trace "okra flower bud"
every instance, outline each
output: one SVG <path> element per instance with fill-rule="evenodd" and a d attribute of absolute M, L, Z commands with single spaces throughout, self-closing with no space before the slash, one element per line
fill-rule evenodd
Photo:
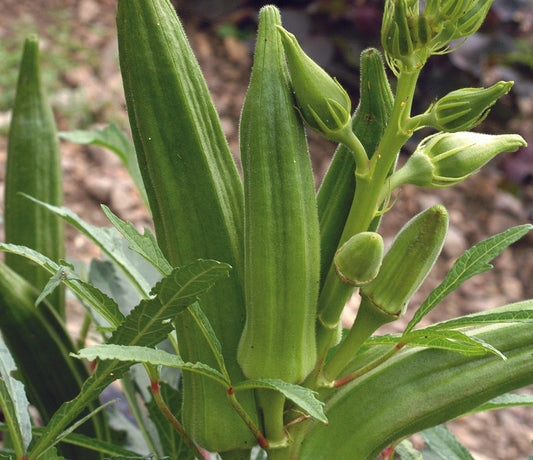
<path fill-rule="evenodd" d="M 423 140 L 404 166 L 391 177 L 391 186 L 394 188 L 405 183 L 432 188 L 439 188 L 451 186 L 461 182 L 478 171 L 481 167 L 498 154 L 504 152 L 512 152 L 527 144 L 522 137 L 516 134 L 502 135 L 492 135 L 469 132 L 460 132 L 456 133 L 439 133 L 428 137 Z"/>
<path fill-rule="evenodd" d="M 347 129 L 351 130 L 351 102 L 347 93 L 337 80 L 331 77 L 303 51 L 293 34 L 278 26 L 284 48 L 295 97 L 298 109 L 304 121 L 310 128 L 329 139 L 345 143 L 344 138 Z"/>
<path fill-rule="evenodd" d="M 385 255 L 378 275 L 373 281 L 361 287 L 360 292 L 361 296 L 372 303 L 378 310 L 394 317 L 399 317 L 405 312 L 408 302 L 420 286 L 433 266 L 442 248 L 448 228 L 448 212 L 442 205 L 435 205 L 412 218 L 402 229 Z"/>
<path fill-rule="evenodd" d="M 508 93 L 514 83 L 501 81 L 488 88 L 466 88 L 453 91 L 437 101 L 427 114 L 428 119 L 427 124 L 440 130 L 448 132 L 454 132 L 468 130 L 480 124 L 487 117 L 490 107 L 502 96 Z"/>
<path fill-rule="evenodd" d="M 334 261 L 335 270 L 343 282 L 357 286 L 361 286 L 373 280 L 377 275 L 379 271 L 383 257 L 384 249 L 383 239 L 378 233 L 372 232 L 363 232 L 355 235 L 340 247 L 335 256 Z"/>

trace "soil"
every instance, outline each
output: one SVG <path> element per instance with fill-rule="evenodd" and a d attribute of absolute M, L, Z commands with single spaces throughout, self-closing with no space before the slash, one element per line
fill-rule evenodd
<path fill-rule="evenodd" d="M 450 228 L 442 256 L 421 290 L 412 301 L 410 313 L 443 278 L 455 259 L 473 244 L 509 227 L 531 221 L 533 216 L 533 187 L 522 187 L 519 198 L 501 189 L 503 179 L 495 161 L 479 173 L 456 187 L 438 190 L 428 190 L 412 187 L 403 187 L 392 210 L 384 216 L 381 230 L 387 243 L 412 215 L 436 203 L 444 204 L 450 212 Z M 117 47 L 114 35 L 114 2 L 110 0 L 44 0 L 31 2 L 4 0 L 2 17 L 6 25 L 0 25 L 0 37 L 10 32 L 8 24 L 24 14 L 31 16 L 37 30 L 43 38 L 41 46 L 49 46 L 48 28 L 55 19 L 50 13 L 54 8 L 68 9 L 75 24 L 71 32 L 79 42 L 96 51 L 101 61 L 96 69 L 85 62 L 82 54 L 72 61 L 72 68 L 62 77 L 65 87 L 71 90 L 83 88 L 89 101 L 100 100 L 99 111 L 93 117 L 96 123 L 78 128 L 102 127 L 112 117 L 126 127 L 125 107 L 117 61 Z M 86 220 L 97 225 L 109 225 L 100 208 L 101 202 L 107 205 L 120 217 L 134 222 L 139 227 L 151 225 L 149 217 L 128 175 L 117 158 L 101 148 L 76 145 L 64 142 L 62 146 L 65 197 L 67 205 Z M 192 21 L 185 25 L 211 91 L 232 151 L 238 164 L 238 120 L 248 82 L 251 65 L 251 50 L 249 45 L 230 37 L 222 39 Z M 470 280 L 449 296 L 425 319 L 428 323 L 533 297 L 533 233 L 506 250 L 494 262 L 494 269 Z M 449 423 L 450 427 L 478 460 L 507 460 L 526 459 L 533 454 L 533 408 L 516 408 L 472 416 Z M 317 185 L 327 169 L 335 146 L 310 133 L 309 142 Z M 98 256 L 98 249 L 69 227 L 67 233 L 68 255 L 86 261 Z M 5 171 L 6 139 L 0 137 L 0 181 Z M 344 317 L 346 323 L 352 322 L 357 306 L 355 295 L 347 307 Z M 58 115 L 59 129 L 65 129 L 69 122 Z M 58 104 L 61 96 L 51 95 L 52 102 Z M 387 330 L 402 330 L 399 322 Z"/>

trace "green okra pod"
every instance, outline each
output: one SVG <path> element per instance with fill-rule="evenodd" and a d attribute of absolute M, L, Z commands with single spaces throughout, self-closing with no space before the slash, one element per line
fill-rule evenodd
<path fill-rule="evenodd" d="M 245 318 L 243 278 L 243 193 L 242 184 L 201 71 L 186 38 L 183 28 L 169 0 L 119 0 L 117 22 L 120 61 L 130 122 L 139 165 L 150 204 L 158 244 L 173 267 L 201 258 L 209 258 L 230 264 L 233 268 L 229 278 L 221 281 L 201 299 L 201 307 L 208 318 L 220 342 L 230 377 L 236 383 L 244 378 L 237 361 L 237 348 Z M 249 448 L 256 442 L 254 436 L 229 403 L 223 389 L 216 383 L 192 373 L 183 373 L 184 395 L 183 420 L 185 428 L 198 444 L 211 451 L 226 451 Z M 212 353 L 190 314 L 185 311 L 176 323 L 180 353 L 185 360 L 217 366 Z M 256 421 L 253 392 L 239 392 L 239 401 Z"/>
<path fill-rule="evenodd" d="M 442 249 L 448 228 L 448 212 L 442 205 L 435 205 L 412 218 L 399 232 L 385 256 L 378 275 L 373 281 L 361 287 L 360 292 L 362 298 L 367 299 L 377 308 L 383 312 L 394 317 L 399 317 L 404 313 L 408 303 L 412 296 L 418 289 L 429 273 Z"/>
<path fill-rule="evenodd" d="M 319 273 L 319 244 L 318 221 L 312 174 L 303 125 L 295 108 L 280 36 L 276 28 L 280 21 L 278 9 L 266 7 L 261 10 L 258 37 L 251 79 L 241 118 L 240 139 L 245 191 L 245 262 L 246 322 L 239 348 L 239 362 L 249 378 L 279 378 L 295 384 L 302 381 L 314 366 L 316 354 L 315 339 L 315 318 Z"/>
<path fill-rule="evenodd" d="M 54 117 L 41 81 L 39 62 L 39 46 L 37 37 L 31 36 L 25 42 L 8 138 L 5 190 L 5 242 L 26 246 L 40 252 L 56 262 L 65 256 L 64 235 L 64 225 L 60 219 L 41 206 L 31 202 L 20 194 L 22 192 L 47 203 L 58 206 L 63 204 L 61 161 Z M 39 290 L 44 288 L 50 276 L 45 270 L 33 264 L 21 256 L 7 253 L 5 257 L 6 264 Z M 61 286 L 47 298 L 62 317 L 65 306 L 64 290 Z"/>

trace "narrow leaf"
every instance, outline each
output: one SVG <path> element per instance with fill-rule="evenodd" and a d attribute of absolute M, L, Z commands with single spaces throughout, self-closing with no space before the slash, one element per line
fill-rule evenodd
<path fill-rule="evenodd" d="M 434 324 L 427 327 L 424 329 L 440 329 L 444 328 L 448 329 L 468 327 L 478 325 L 496 323 L 529 322 L 533 322 L 533 300 L 526 300 L 494 309 L 460 317 Z"/>
<path fill-rule="evenodd" d="M 115 360 L 125 362 L 136 362 L 146 364 L 158 365 L 181 369 L 200 374 L 217 381 L 226 388 L 229 384 L 220 372 L 202 363 L 196 363 L 184 362 L 180 356 L 169 353 L 163 350 L 140 346 L 127 346 L 111 344 L 103 344 L 82 349 L 76 354 L 72 354 L 74 357 L 91 361 L 95 359 L 108 360 Z"/>
<path fill-rule="evenodd" d="M 114 123 L 102 129 L 88 130 L 77 130 L 69 132 L 62 132 L 58 133 L 59 138 L 78 144 L 89 145 L 97 145 L 108 149 L 117 155 L 124 164 L 143 200 L 144 204 L 148 207 L 148 202 L 144 186 L 138 164 L 134 147 L 128 138 Z"/>
<path fill-rule="evenodd" d="M 138 253 L 154 266 L 162 275 L 166 276 L 172 271 L 172 267 L 163 254 L 157 243 L 156 239 L 149 229 L 145 227 L 142 235 L 138 232 L 134 225 L 130 222 L 125 222 L 118 217 L 106 206 L 102 204 L 102 209 L 112 224 L 126 239 L 130 244 L 131 249 Z"/>
<path fill-rule="evenodd" d="M 288 383 L 278 379 L 259 379 L 255 380 L 246 380 L 237 384 L 233 388 L 234 392 L 247 389 L 254 389 L 258 388 L 274 390 L 281 393 L 297 405 L 311 416 L 327 425 L 328 421 L 324 412 L 324 403 L 316 398 L 317 393 L 307 388 L 301 386 Z"/>
<path fill-rule="evenodd" d="M 44 287 L 42 291 L 35 301 L 35 306 L 37 306 L 57 288 L 61 285 L 63 277 L 66 276 L 64 269 L 62 267 L 52 276 Z"/>
<path fill-rule="evenodd" d="M 502 353 L 486 342 L 474 336 L 470 336 L 462 332 L 455 330 L 445 330 L 424 329 L 413 331 L 401 338 L 401 342 L 407 344 L 414 346 L 420 346 L 430 348 L 439 348 L 462 353 L 466 355 L 481 355 L 490 352 L 505 360 L 506 358 Z"/>
<path fill-rule="evenodd" d="M 506 248 L 529 232 L 533 227 L 531 224 L 525 224 L 508 229 L 508 230 L 484 240 L 465 252 L 455 263 L 441 284 L 431 292 L 427 299 L 425 300 L 409 323 L 404 333 L 407 333 L 415 327 L 425 315 L 441 302 L 443 298 L 456 289 L 464 282 L 475 275 L 489 270 L 493 267 L 488 263 L 502 252 Z"/>
<path fill-rule="evenodd" d="M 23 456 L 32 438 L 31 429 L 31 423 L 28 410 L 29 404 L 24 389 L 24 385 L 19 381 L 12 377 L 12 373 L 16 371 L 16 366 L 14 361 L 1 336 L 0 337 L 0 407 L 9 429 L 10 436 L 13 446 L 18 458 Z"/>
<path fill-rule="evenodd" d="M 494 410 L 512 407 L 523 406 L 533 406 L 533 395 L 529 394 L 518 394 L 508 393 L 497 397 L 487 402 L 475 409 L 469 413 L 475 413 L 485 411 Z"/>
<path fill-rule="evenodd" d="M 209 290 L 217 279 L 228 274 L 229 266 L 210 260 L 199 260 L 181 268 L 177 268 L 166 278 L 156 285 L 153 291 L 157 296 L 151 299 L 144 299 L 126 318 L 110 339 L 110 343 L 115 344 L 148 347 L 154 347 L 166 338 L 173 328 L 171 321 L 191 303 L 197 300 L 198 296 Z M 53 441 L 84 408 L 91 401 L 106 387 L 115 380 L 121 377 L 128 369 L 131 363 L 115 360 L 99 362 L 94 374 L 85 382 L 79 395 L 71 401 L 63 404 L 50 421 L 43 436 L 33 447 L 31 454 L 36 456 L 49 446 Z"/>
<path fill-rule="evenodd" d="M 50 259 L 36 251 L 22 246 L 0 243 L 0 250 L 11 253 L 23 256 L 34 262 L 48 271 L 52 274 L 55 274 L 62 269 L 65 273 L 61 278 L 64 283 L 76 294 L 90 305 L 107 321 L 115 328 L 123 321 L 124 317 L 120 312 L 116 303 L 111 299 L 96 288 L 80 279 L 77 274 L 70 270 L 66 266 L 57 264 Z"/>
<path fill-rule="evenodd" d="M 229 383 L 230 380 L 224 361 L 221 345 L 207 317 L 201 309 L 199 303 L 197 302 L 189 306 L 189 310 L 194 319 L 213 352 L 215 358 L 220 369 Z"/>
<path fill-rule="evenodd" d="M 439 425 L 425 430 L 420 433 L 429 449 L 444 460 L 475 460 L 467 450 L 445 426 Z"/>
<path fill-rule="evenodd" d="M 87 237 L 97 245 L 110 259 L 114 261 L 138 290 L 143 297 L 148 297 L 150 287 L 142 274 L 138 272 L 125 255 L 123 251 L 120 236 L 114 229 L 104 228 L 95 226 L 84 221 L 76 214 L 66 207 L 63 206 L 59 207 L 48 204 L 26 195 L 29 199 L 46 208 L 57 216 L 61 217 L 68 223 Z"/>

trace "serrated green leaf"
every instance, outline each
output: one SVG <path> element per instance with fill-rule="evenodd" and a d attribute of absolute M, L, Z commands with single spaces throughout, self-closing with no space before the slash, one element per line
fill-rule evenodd
<path fill-rule="evenodd" d="M 423 329 L 410 332 L 410 333 L 401 337 L 401 342 L 413 346 L 420 346 L 430 348 L 439 348 L 462 353 L 466 355 L 482 355 L 488 352 L 492 353 L 503 359 L 507 359 L 502 353 L 486 342 L 474 336 L 470 336 L 460 331 L 454 330 L 445 330 Z"/>
<path fill-rule="evenodd" d="M 404 440 L 397 445 L 395 449 L 395 453 L 399 456 L 400 460 L 424 460 L 422 454 L 413 447 L 412 443 L 408 440 Z"/>
<path fill-rule="evenodd" d="M 18 458 L 22 457 L 26 451 L 32 438 L 31 429 L 31 423 L 28 410 L 29 404 L 24 389 L 24 385 L 19 381 L 15 379 L 12 375 L 16 370 L 16 365 L 10 353 L 1 336 L 0 337 L 0 407 L 6 422 L 9 428 L 10 438 L 15 452 Z"/>
<path fill-rule="evenodd" d="M 124 317 L 119 310 L 118 306 L 113 300 L 96 288 L 88 283 L 80 279 L 77 274 L 72 271 L 65 265 L 60 265 L 38 252 L 26 247 L 10 244 L 0 243 L 0 250 L 20 255 L 25 257 L 44 268 L 52 274 L 55 274 L 62 269 L 65 273 L 61 278 L 64 283 L 77 295 L 91 306 L 110 324 L 115 328 L 123 321 Z"/>
<path fill-rule="evenodd" d="M 533 227 L 531 224 L 525 224 L 508 229 L 508 230 L 484 240 L 465 252 L 454 264 L 441 284 L 433 290 L 417 311 L 405 330 L 406 334 L 415 327 L 425 315 L 441 302 L 443 298 L 456 289 L 464 282 L 475 275 L 482 273 L 492 268 L 489 262 L 502 252 L 506 248 L 529 232 Z"/>
<path fill-rule="evenodd" d="M 175 268 L 171 275 L 161 281 L 153 290 L 157 297 L 150 299 L 144 299 L 126 318 L 109 339 L 111 344 L 115 344 L 148 347 L 153 347 L 166 338 L 173 328 L 171 322 L 176 316 L 180 312 L 201 295 L 210 289 L 217 279 L 228 274 L 229 266 L 212 260 L 199 260 L 182 267 Z M 114 360 L 99 363 L 94 373 L 84 384 L 80 393 L 77 397 L 61 406 L 51 419 L 42 437 L 33 447 L 31 452 L 34 456 L 45 450 L 65 428 L 84 408 L 91 401 L 106 387 L 115 380 L 121 377 L 128 369 L 131 363 Z"/>
<path fill-rule="evenodd" d="M 117 217 L 107 206 L 102 205 L 103 211 L 113 225 L 126 239 L 130 244 L 131 249 L 138 253 L 154 266 L 162 275 L 166 276 L 172 271 L 172 267 L 163 254 L 157 243 L 156 239 L 149 229 L 145 227 L 142 235 L 138 232 L 134 225 L 130 222 L 126 222 Z"/>
<path fill-rule="evenodd" d="M 439 425 L 425 430 L 420 433 L 429 449 L 432 451 L 444 460 L 475 460 L 467 450 L 445 426 Z"/>
<path fill-rule="evenodd" d="M 426 327 L 425 329 L 440 329 L 444 328 L 448 329 L 468 327 L 485 324 L 498 323 L 523 322 L 533 322 L 533 300 L 526 300 L 494 309 L 460 317 L 445 321 L 440 322 Z"/>
<path fill-rule="evenodd" d="M 221 345 L 207 317 L 202 310 L 198 301 L 188 307 L 191 314 L 201 331 L 213 352 L 214 356 L 221 371 L 227 381 L 230 381 L 228 373 L 225 364 Z"/>
<path fill-rule="evenodd" d="M 66 275 L 62 266 L 49 280 L 45 286 L 40 294 L 35 301 L 35 306 L 37 306 L 49 295 L 57 288 L 62 284 L 62 278 Z"/>
<path fill-rule="evenodd" d="M 125 255 L 122 249 L 121 238 L 115 229 L 95 226 L 84 221 L 76 214 L 66 207 L 62 206 L 61 207 L 55 206 L 45 203 L 27 195 L 23 195 L 31 200 L 47 209 L 64 220 L 96 244 L 110 259 L 114 261 L 138 290 L 142 297 L 148 297 L 150 287 L 144 277 L 131 263 Z"/>
<path fill-rule="evenodd" d="M 533 406 L 533 395 L 529 394 L 518 394 L 508 393 L 497 397 L 487 402 L 470 412 L 471 413 L 478 413 L 478 412 L 494 410 L 512 407 L 525 406 Z"/>
<path fill-rule="evenodd" d="M 297 385 L 291 384 L 282 380 L 276 379 L 258 379 L 256 380 L 246 380 L 233 386 L 233 391 L 238 391 L 248 389 L 257 389 L 257 388 L 274 390 L 279 392 L 297 405 L 315 419 L 325 424 L 329 423 L 324 412 L 324 403 L 316 398 L 317 393 L 307 388 Z"/>
<path fill-rule="evenodd" d="M 114 123 L 100 130 L 99 129 L 91 130 L 77 130 L 69 132 L 62 132 L 58 133 L 59 138 L 78 144 L 89 145 L 97 145 L 108 149 L 117 155 L 124 164 L 134 183 L 145 205 L 149 209 L 147 196 L 141 176 L 134 147 L 125 134 Z"/>
<path fill-rule="evenodd" d="M 160 439 L 164 454 L 170 458 L 182 460 L 193 460 L 194 456 L 192 452 L 186 445 L 176 431 L 170 425 L 167 419 L 162 414 L 156 403 L 152 399 L 147 405 L 147 409 L 150 415 L 150 419 L 154 422 Z M 161 396 L 173 414 L 179 419 L 181 411 L 182 403 L 181 393 L 162 381 L 160 385 Z"/>
<path fill-rule="evenodd" d="M 196 363 L 184 362 L 180 356 L 169 353 L 163 350 L 140 346 L 128 346 L 112 344 L 102 344 L 93 346 L 80 350 L 77 354 L 73 354 L 74 357 L 91 361 L 95 359 L 106 360 L 115 360 L 125 362 L 136 362 L 146 364 L 158 365 L 186 370 L 192 372 L 198 373 L 215 380 L 225 387 L 229 387 L 229 383 L 220 372 L 202 363 Z"/>

